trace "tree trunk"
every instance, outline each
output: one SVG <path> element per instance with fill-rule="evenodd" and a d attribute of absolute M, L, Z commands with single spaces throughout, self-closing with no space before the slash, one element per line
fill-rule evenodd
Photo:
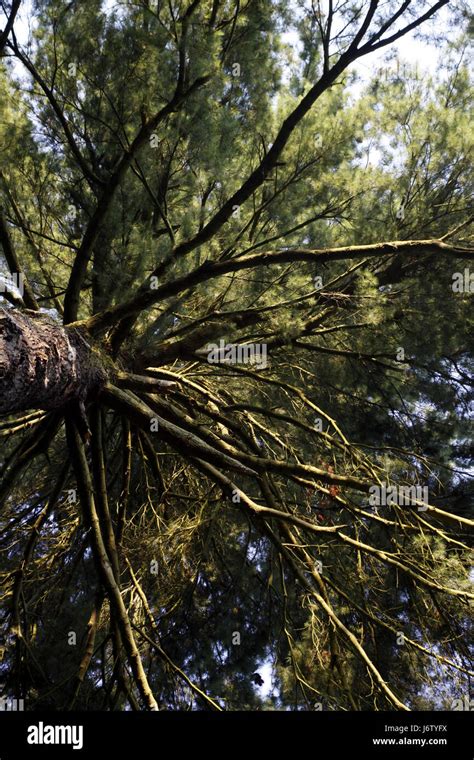
<path fill-rule="evenodd" d="M 84 402 L 88 396 L 97 392 L 107 379 L 107 373 L 99 353 L 77 329 L 65 327 L 43 314 L 0 307 L 0 411 L 2 415 L 34 408 L 47 410 L 59 408 L 72 401 Z"/>

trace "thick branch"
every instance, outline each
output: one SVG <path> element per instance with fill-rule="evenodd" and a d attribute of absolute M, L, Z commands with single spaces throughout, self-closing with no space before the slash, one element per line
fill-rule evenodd
<path fill-rule="evenodd" d="M 3 50 L 13 26 L 17 13 L 21 4 L 21 0 L 15 0 L 12 4 L 12 8 L 5 27 L 0 33 L 0 55 L 2 54 Z"/>
<path fill-rule="evenodd" d="M 141 428 L 150 431 L 152 422 L 156 424 L 159 437 L 181 453 L 198 456 L 248 475 L 256 475 L 255 471 L 233 458 L 212 447 L 187 430 L 181 428 L 158 415 L 146 404 L 131 393 L 123 391 L 108 383 L 102 391 L 101 398 L 107 405 L 123 413 Z"/>
<path fill-rule="evenodd" d="M 102 330 L 129 315 L 138 313 L 167 298 L 182 292 L 188 288 L 232 272 L 278 264 L 302 261 L 320 265 L 335 261 L 360 258 L 398 255 L 422 255 L 428 253 L 446 254 L 453 257 L 469 259 L 474 259 L 474 249 L 450 245 L 440 240 L 428 239 L 424 240 L 392 241 L 356 246 L 346 246 L 329 249 L 303 249 L 299 248 L 249 254 L 231 259 L 205 263 L 189 273 L 164 284 L 155 289 L 142 287 L 135 297 L 118 305 L 93 316 L 82 323 L 93 332 Z"/>
<path fill-rule="evenodd" d="M 103 540 L 100 523 L 95 504 L 91 476 L 84 447 L 78 429 L 71 420 L 67 420 L 67 436 L 76 475 L 82 505 L 88 521 L 92 528 L 92 537 L 94 552 L 99 566 L 101 570 L 103 583 L 108 592 L 111 605 L 117 618 L 121 636 L 126 650 L 137 686 L 148 708 L 152 710 L 157 710 L 158 706 L 148 682 L 147 678 L 135 640 L 120 589 L 115 579 L 111 563 Z"/>

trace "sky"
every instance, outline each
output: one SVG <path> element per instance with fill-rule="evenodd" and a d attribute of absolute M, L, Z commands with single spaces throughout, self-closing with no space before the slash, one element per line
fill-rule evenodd
<path fill-rule="evenodd" d="M 387 54 L 399 59 L 401 69 L 404 63 L 412 67 L 421 75 L 431 73 L 437 70 L 441 61 L 442 57 L 446 55 L 445 45 L 431 44 L 418 38 L 415 31 L 408 34 L 395 43 L 358 60 L 351 65 L 350 70 L 356 72 L 361 79 L 359 86 L 361 90 L 363 86 L 379 69 L 389 66 L 396 71 L 396 64 L 395 60 L 391 65 L 386 63 Z M 434 18 L 432 23 L 435 29 L 446 31 L 449 10 L 443 7 Z M 283 34 L 283 41 L 293 47 L 296 53 L 299 49 L 298 36 L 294 30 L 289 30 Z M 320 5 L 323 10 L 327 4 L 327 0 L 321 0 Z M 454 30 L 455 35 L 458 30 Z"/>

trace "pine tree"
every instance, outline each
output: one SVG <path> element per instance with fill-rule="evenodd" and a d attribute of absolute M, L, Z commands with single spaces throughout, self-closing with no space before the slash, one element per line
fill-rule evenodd
<path fill-rule="evenodd" d="M 473 108 L 468 9 L 461 4 L 449 17 L 460 36 L 448 43 L 442 69 L 424 76 L 404 65 L 357 84 L 353 64 L 419 29 L 436 39 L 436 14 L 448 1 L 408 3 L 400 16 L 396 4 L 359 1 L 337 11 L 268 0 L 123 3 L 110 9 L 100 1 L 37 0 L 32 11 L 32 40 L 19 40 L 16 1 L 9 5 L 0 38 L 0 233 L 3 301 L 0 307 L 0 603 L 1 690 L 37 709 L 314 709 L 319 710 L 450 709 L 469 692 L 469 537 L 473 524 L 469 411 L 472 405 L 472 332 Z M 288 27 L 300 44 L 288 44 Z M 272 684 L 261 682 L 271 668 Z"/>

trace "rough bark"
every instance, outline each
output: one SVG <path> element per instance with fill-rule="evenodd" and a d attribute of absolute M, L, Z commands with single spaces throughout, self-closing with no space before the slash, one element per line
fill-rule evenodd
<path fill-rule="evenodd" d="M 7 414 L 33 408 L 49 410 L 59 408 L 72 401 L 84 402 L 88 396 L 95 394 L 107 379 L 107 372 L 100 354 L 90 343 L 86 335 L 77 329 L 64 327 L 46 315 L 0 307 L 0 414 Z"/>

